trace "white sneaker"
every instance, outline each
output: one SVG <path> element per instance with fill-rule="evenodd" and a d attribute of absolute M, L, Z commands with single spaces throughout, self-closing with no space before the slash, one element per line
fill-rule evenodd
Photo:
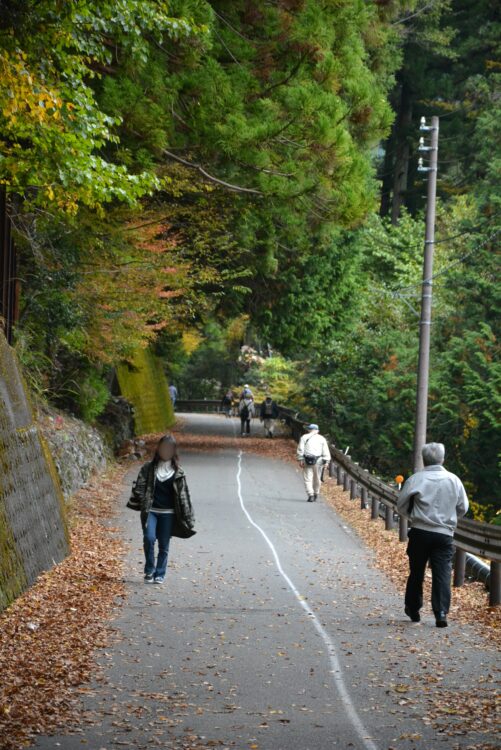
<path fill-rule="evenodd" d="M 164 577 L 162 576 L 156 576 L 153 580 L 154 583 L 157 584 L 162 584 L 164 581 Z"/>

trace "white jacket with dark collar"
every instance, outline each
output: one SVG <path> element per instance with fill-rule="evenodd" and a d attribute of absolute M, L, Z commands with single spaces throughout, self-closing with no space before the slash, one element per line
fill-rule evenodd
<path fill-rule="evenodd" d="M 299 441 L 297 449 L 297 457 L 299 461 L 303 460 L 306 453 L 317 457 L 317 462 L 322 461 L 328 463 L 331 459 L 331 457 L 327 441 L 324 437 L 317 432 L 313 432 L 302 435 Z"/>
<path fill-rule="evenodd" d="M 412 527 L 424 530 L 442 533 L 453 536 L 459 518 L 465 515 L 469 506 L 468 499 L 462 482 L 456 475 L 448 471 L 440 464 L 425 467 L 408 478 L 400 491 L 396 509 L 409 519 Z"/>

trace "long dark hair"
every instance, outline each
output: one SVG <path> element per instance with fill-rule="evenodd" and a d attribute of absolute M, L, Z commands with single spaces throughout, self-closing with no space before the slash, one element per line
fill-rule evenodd
<path fill-rule="evenodd" d="M 179 469 L 180 463 L 179 457 L 177 449 L 177 442 L 172 434 L 166 434 L 161 437 L 157 444 L 154 455 L 153 459 L 153 463 L 155 467 L 161 459 L 159 455 L 159 449 L 162 444 L 167 442 L 174 446 L 174 450 L 173 455 L 171 460 L 173 468 L 177 471 Z"/>

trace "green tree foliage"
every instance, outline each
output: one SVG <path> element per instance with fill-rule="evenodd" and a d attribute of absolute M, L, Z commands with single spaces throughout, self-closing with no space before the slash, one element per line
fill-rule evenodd
<path fill-rule="evenodd" d="M 397 34 L 379 15 L 378 6 L 351 0 L 345 4 L 313 2 L 273 3 L 215 2 L 208 4 L 211 46 L 164 45 L 151 51 L 146 65 L 132 70 L 128 65 L 103 80 L 99 95 L 105 109 L 119 114 L 122 120 L 120 157 L 126 165 L 159 165 L 165 186 L 155 202 L 156 209 L 172 215 L 172 231 L 182 231 L 184 254 L 191 259 L 209 258 L 242 275 L 242 286 L 231 299 L 225 294 L 216 300 L 227 315 L 248 309 L 257 324 L 266 327 L 266 336 L 284 348 L 288 338 L 291 349 L 303 344 L 298 316 L 288 315 L 285 330 L 281 330 L 283 310 L 275 310 L 276 297 L 310 267 L 317 266 L 316 281 L 324 288 L 322 265 L 337 278 L 350 263 L 333 239 L 337 227 L 357 225 L 378 200 L 371 151 L 390 126 L 391 113 L 385 97 L 398 59 Z M 343 311 L 346 294 L 329 295 L 329 310 L 311 331 L 308 343 L 320 340 L 326 319 Z M 190 170 L 193 184 L 179 183 L 178 163 Z M 298 289 L 292 289 L 289 301 L 298 298 Z M 324 302 L 328 294 L 319 290 Z"/>
<path fill-rule="evenodd" d="M 499 9 L 488 1 L 472 5 L 461 0 L 445 4 L 421 3 L 400 22 L 405 29 L 404 59 L 392 97 L 397 117 L 381 163 L 383 182 L 381 211 L 388 223 L 373 218 L 353 236 L 351 244 L 359 261 L 358 305 L 351 318 L 352 326 L 345 336 L 334 330 L 332 340 L 315 358 L 309 375 L 310 397 L 340 443 L 349 444 L 357 458 L 389 477 L 410 471 L 414 417 L 417 346 L 417 319 L 411 309 L 419 310 L 420 254 L 412 253 L 413 239 L 419 244 L 423 232 L 416 209 L 423 205 L 424 185 L 416 170 L 420 115 L 440 114 L 439 171 L 440 210 L 438 219 L 435 269 L 428 438 L 446 442 L 448 467 L 463 477 L 474 500 L 486 508 L 480 515 L 489 519 L 501 503 L 499 491 L 499 333 L 499 266 L 496 255 L 501 217 L 499 193 L 500 148 L 499 75 Z"/>
<path fill-rule="evenodd" d="M 175 366 L 171 369 L 172 377 L 178 387 L 181 398 L 191 398 L 198 399 L 203 398 L 214 399 L 221 398 L 224 392 L 231 386 L 239 381 L 240 371 L 237 362 L 241 340 L 237 340 L 232 336 L 231 325 L 225 326 L 212 320 L 204 327 L 201 337 L 190 354 L 186 357 L 186 351 L 177 353 L 177 358 L 171 343 L 165 342 L 168 359 Z M 177 369 L 174 364 L 181 360 L 182 368 Z"/>
<path fill-rule="evenodd" d="M 210 315 L 231 317 L 247 311 L 271 342 L 291 351 L 320 341 L 330 317 L 343 315 L 347 292 L 328 293 L 333 278 L 348 286 L 350 259 L 335 240 L 337 227 L 359 223 L 378 197 L 370 150 L 388 129 L 392 116 L 385 97 L 398 59 L 396 34 L 376 6 L 352 0 L 344 5 L 308 1 L 278 4 L 187 0 L 169 3 L 109 2 L 26 2 L 2 5 L 4 28 L 0 41 L 3 68 L 1 178 L 17 196 L 13 201 L 23 285 L 21 336 L 40 352 L 41 389 L 63 397 L 65 373 L 91 366 L 113 366 L 167 327 L 172 334 L 186 326 L 203 325 Z M 308 337 L 302 336 L 300 276 L 314 266 L 317 274 L 307 274 L 310 308 L 317 318 Z M 154 190 L 154 197 L 136 203 L 141 194 Z M 117 206 L 122 200 L 132 205 L 127 211 Z M 277 295 L 286 303 L 275 310 Z"/>
<path fill-rule="evenodd" d="M 402 18 L 400 24 L 404 32 L 403 63 L 397 75 L 397 83 L 390 97 L 396 114 L 391 134 L 385 145 L 385 156 L 380 169 L 383 185 L 381 211 L 383 215 L 389 214 L 396 222 L 403 204 L 413 212 L 422 208 L 424 193 L 421 187 L 421 178 L 417 171 L 419 120 L 421 116 L 441 115 L 439 157 L 439 193 L 445 198 L 469 191 L 480 183 L 479 174 L 472 166 L 477 162 L 477 120 L 486 109 L 486 100 L 493 97 L 495 90 L 499 91 L 501 19 L 498 5 L 487 0 L 471 3 L 466 0 L 450 0 L 436 3 L 420 0 L 416 9 Z"/>
<path fill-rule="evenodd" d="M 500 219 L 499 10 L 490 2 L 395 0 L 384 2 L 297 0 L 226 0 L 118 1 L 6 0 L 1 7 L 0 58 L 0 178 L 10 192 L 23 292 L 17 346 L 39 390 L 92 418 L 103 405 L 102 385 L 110 382 L 113 368 L 152 346 L 186 394 L 205 397 L 241 378 L 237 358 L 242 342 L 275 355 L 246 376 L 269 382 L 321 415 L 339 443 L 350 444 L 358 459 L 388 475 L 408 470 L 413 432 L 424 183 L 416 168 L 419 116 L 441 115 L 437 248 L 429 414 L 430 436 L 447 442 L 449 466 L 463 476 L 477 501 L 496 501 L 499 310 L 495 255 Z M 291 368 L 299 376 L 296 390 L 290 382 Z"/>
<path fill-rule="evenodd" d="M 363 251 L 360 278 L 367 282 L 357 289 L 358 308 L 350 329 L 340 335 L 336 331 L 323 349 L 313 357 L 305 382 L 306 400 L 323 419 L 332 436 L 340 446 L 350 445 L 358 461 L 390 478 L 399 473 L 410 474 L 414 426 L 420 282 L 420 238 L 424 225 L 405 214 L 396 226 L 375 217 L 353 237 L 353 244 Z M 496 281 L 495 240 L 481 228 L 471 234 L 466 233 L 436 247 L 428 428 L 428 438 L 446 443 L 448 467 L 463 478 L 473 500 L 494 509 L 499 508 L 499 423 L 501 418 L 499 347 L 499 287 Z M 476 202 L 459 199 L 439 211 L 438 236 L 451 237 L 478 217 Z"/>
<path fill-rule="evenodd" d="M 114 199 L 133 201 L 159 184 L 152 170 L 134 173 L 106 156 L 105 150 L 118 142 L 116 129 L 121 121 L 117 113 L 106 114 L 98 104 L 92 83 L 110 72 L 117 57 L 123 55 L 131 65 L 144 65 L 147 60 L 151 38 L 159 43 L 166 37 L 175 39 L 203 32 L 184 18 L 169 16 L 167 2 L 140 2 L 136 0 L 103 1 L 81 0 L 71 3 L 54 0 L 11 2 L 7 0 L 1 7 L 0 64 L 2 83 L 0 90 L 0 112 L 1 138 L 0 180 L 13 190 L 37 204 L 74 212 L 80 203 L 95 207 Z"/>

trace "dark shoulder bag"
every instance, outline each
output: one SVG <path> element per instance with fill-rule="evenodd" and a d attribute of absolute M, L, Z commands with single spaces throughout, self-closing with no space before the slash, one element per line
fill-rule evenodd
<path fill-rule="evenodd" d="M 318 457 L 312 454 L 307 454 L 305 451 L 304 456 L 304 460 L 306 465 L 311 466 L 316 464 L 318 459 Z M 305 450 L 308 443 L 311 438 L 309 438 L 305 441 L 305 446 Z"/>
<path fill-rule="evenodd" d="M 136 492 L 136 486 L 137 480 L 134 480 L 132 484 L 131 494 L 128 501 L 126 505 L 127 508 L 137 511 L 141 511 L 141 499 Z"/>

